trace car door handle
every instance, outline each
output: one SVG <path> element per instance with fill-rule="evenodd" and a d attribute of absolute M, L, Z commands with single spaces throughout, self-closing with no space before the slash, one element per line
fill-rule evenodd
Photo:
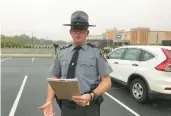
<path fill-rule="evenodd" d="M 138 66 L 138 64 L 132 64 L 132 66 Z"/>
<path fill-rule="evenodd" d="M 118 62 L 114 62 L 114 64 L 118 64 Z"/>

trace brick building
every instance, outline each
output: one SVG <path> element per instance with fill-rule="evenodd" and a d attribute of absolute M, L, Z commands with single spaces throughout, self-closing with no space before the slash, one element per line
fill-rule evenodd
<path fill-rule="evenodd" d="M 127 31 L 114 29 L 112 30 L 107 30 L 106 33 L 107 37 L 109 40 L 113 40 L 114 44 L 128 44 L 135 45 L 133 44 L 146 45 L 155 45 L 153 44 L 161 45 L 164 40 L 166 40 L 171 41 L 171 31 L 160 31 L 150 30 L 150 28 L 145 28 L 139 27 L 141 28 L 133 28 Z"/>
<path fill-rule="evenodd" d="M 163 45 L 171 45 L 171 31 L 159 31 L 151 30 L 150 28 L 146 28 L 141 27 L 137 28 L 133 28 L 129 30 L 125 31 L 126 30 L 117 30 L 116 28 L 112 29 L 107 29 L 106 32 L 103 33 L 99 35 L 91 35 L 86 38 L 90 41 L 93 40 L 94 43 L 97 39 L 101 44 L 104 42 L 105 42 L 105 45 L 102 46 L 108 45 L 106 46 L 118 46 L 131 44 L 132 45 Z M 102 41 L 100 42 L 100 40 L 104 40 Z"/>

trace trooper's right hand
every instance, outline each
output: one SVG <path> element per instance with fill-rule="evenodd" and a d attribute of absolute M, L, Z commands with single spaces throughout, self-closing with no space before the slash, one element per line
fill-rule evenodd
<path fill-rule="evenodd" d="M 44 116 L 55 116 L 55 113 L 53 107 L 53 103 L 48 101 L 49 102 L 47 102 L 43 105 L 39 107 L 40 109 L 44 111 Z"/>

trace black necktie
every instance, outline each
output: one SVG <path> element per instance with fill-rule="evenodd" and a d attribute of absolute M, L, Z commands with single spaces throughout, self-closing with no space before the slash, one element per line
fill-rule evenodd
<path fill-rule="evenodd" d="M 72 58 L 70 62 L 67 74 L 67 79 L 74 78 L 75 78 L 75 71 L 77 63 L 79 52 L 79 50 L 82 48 L 78 46 L 73 49 L 76 50 L 72 57 Z"/>

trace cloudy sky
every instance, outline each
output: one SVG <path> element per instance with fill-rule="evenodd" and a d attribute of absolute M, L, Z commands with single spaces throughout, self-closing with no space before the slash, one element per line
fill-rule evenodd
<path fill-rule="evenodd" d="M 106 29 L 110 29 L 115 27 L 119 29 L 124 29 L 129 30 L 130 28 L 143 27 L 148 27 L 154 30 L 171 30 L 171 0 L 1 0 L 0 7 L 0 15 L 1 33 L 7 35 L 13 35 L 26 34 L 31 36 L 32 31 L 35 36 L 39 38 L 45 38 L 53 40 L 71 40 L 69 33 L 69 27 L 65 27 L 61 24 L 70 23 L 70 17 L 73 12 L 77 10 L 82 10 L 86 12 L 89 16 L 90 25 L 95 23 L 96 27 L 90 27 L 90 34 L 100 34 L 106 31 Z"/>

